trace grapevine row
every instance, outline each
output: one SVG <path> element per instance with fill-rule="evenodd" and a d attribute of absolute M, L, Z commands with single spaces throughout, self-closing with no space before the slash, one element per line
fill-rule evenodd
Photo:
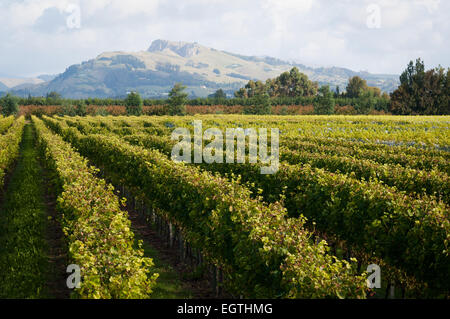
<path fill-rule="evenodd" d="M 300 218 L 296 219 L 286 218 L 286 211 L 280 204 L 276 203 L 266 206 L 259 200 L 251 198 L 251 192 L 237 181 L 210 174 L 195 167 L 173 162 L 160 152 L 130 145 L 113 136 L 91 135 L 86 137 L 72 128 L 66 131 L 64 135 L 82 153 L 104 170 L 115 183 L 122 184 L 140 189 L 147 199 L 159 209 L 167 212 L 169 218 L 183 230 L 191 244 L 202 251 L 206 258 L 222 269 L 226 277 L 227 288 L 230 292 L 250 297 L 269 297 L 273 296 L 299 298 L 348 297 L 365 297 L 363 276 L 356 276 L 348 263 L 328 254 L 329 249 L 324 241 L 317 244 L 310 241 L 311 234 L 303 227 L 304 221 Z M 54 121 L 52 127 L 56 127 L 59 123 Z M 51 119 L 45 119 L 47 123 L 52 124 Z"/>
<path fill-rule="evenodd" d="M 20 142 L 22 138 L 23 129 L 25 125 L 25 121 L 24 117 L 20 117 L 15 121 L 9 129 L 4 135 L 0 135 L 0 187 L 3 187 L 5 174 L 17 158 L 19 154 L 19 148 Z"/>
<path fill-rule="evenodd" d="M 282 147 L 280 151 L 280 160 L 292 164 L 310 164 L 312 167 L 323 168 L 331 172 L 351 174 L 357 179 L 363 179 L 368 180 L 372 178 L 376 178 L 389 186 L 412 193 L 434 195 L 438 197 L 442 197 L 445 203 L 450 203 L 450 179 L 448 175 L 435 169 L 428 171 L 419 170 L 392 164 L 380 164 L 372 160 L 355 158 L 349 156 L 305 151 L 301 147 L 296 150 Z M 134 133 L 136 134 L 124 135 L 123 138 L 128 142 L 135 145 L 141 145 L 145 147 L 155 148 L 170 156 L 172 148 L 177 143 L 168 137 L 163 137 L 155 135 Z M 109 129 L 102 129 L 97 127 L 93 127 L 83 122 L 71 122 L 70 124 L 78 129 L 84 134 L 110 134 Z M 111 132 L 117 134 L 117 129 Z"/>
<path fill-rule="evenodd" d="M 431 149 L 418 149 L 413 147 L 397 146 L 392 147 L 381 144 L 355 142 L 336 139 L 313 137 L 306 138 L 298 136 L 294 137 L 285 136 L 281 136 L 280 145 L 288 149 L 295 151 L 299 150 L 312 153 L 319 153 L 347 157 L 352 157 L 363 160 L 367 160 L 381 164 L 398 165 L 418 170 L 427 170 L 429 171 L 438 169 L 446 174 L 450 174 L 450 153 Z M 152 135 L 168 135 L 171 130 L 166 130 L 166 134 L 162 133 L 160 129 L 150 128 L 146 128 L 142 126 L 142 121 L 137 118 L 129 118 L 126 120 L 111 120 L 112 125 L 103 119 L 97 127 L 96 121 L 80 120 L 76 121 L 66 120 L 69 125 L 78 128 L 83 134 L 112 132 L 122 136 L 131 135 L 140 132 Z"/>
<path fill-rule="evenodd" d="M 1 118 L 0 116 L 0 134 L 2 134 L 8 130 L 12 125 L 14 122 L 14 117 L 12 116 L 10 116 L 6 118 Z"/>
<path fill-rule="evenodd" d="M 292 216 L 304 215 L 317 223 L 321 230 L 334 234 L 365 251 L 381 257 L 391 265 L 404 270 L 419 279 L 432 283 L 437 287 L 448 290 L 448 284 L 445 278 L 450 269 L 448 245 L 450 237 L 449 211 L 447 206 L 431 197 L 424 196 L 418 199 L 409 198 L 406 193 L 397 191 L 384 185 L 375 179 L 370 181 L 359 181 L 347 175 L 329 173 L 321 169 L 313 168 L 309 165 L 294 165 L 282 164 L 278 173 L 271 175 L 261 175 L 259 165 L 239 164 L 204 164 L 206 169 L 223 173 L 232 173 L 241 175 L 242 179 L 255 184 L 256 188 L 261 188 L 266 199 L 270 202 L 276 201 L 282 193 L 286 194 L 286 207 Z M 84 139 L 114 139 L 111 135 L 107 137 L 93 136 L 82 137 L 73 129 L 69 129 L 71 140 Z M 158 147 L 158 144 L 147 145 L 147 147 Z M 167 147 L 163 143 L 159 146 Z"/>
<path fill-rule="evenodd" d="M 427 170 L 439 169 L 439 170 L 448 174 L 450 171 L 450 165 L 448 159 L 443 156 L 436 156 L 430 155 L 424 150 L 421 155 L 410 155 L 406 153 L 398 152 L 388 152 L 384 149 L 366 149 L 362 146 L 366 144 L 347 146 L 333 145 L 330 141 L 330 145 L 316 143 L 315 141 L 305 141 L 292 139 L 291 141 L 285 141 L 282 145 L 291 150 L 302 150 L 314 153 L 320 153 L 329 155 L 346 156 L 351 156 L 356 158 L 369 160 L 383 164 L 401 165 L 402 166 L 414 169 Z"/>
<path fill-rule="evenodd" d="M 439 271 L 445 275 L 449 270 L 449 256 L 448 246 L 450 238 L 450 216 L 448 206 L 432 197 L 424 196 L 414 199 L 401 192 L 387 186 L 375 179 L 367 181 L 354 180 L 351 175 L 333 174 L 318 168 L 313 168 L 310 164 L 302 165 L 281 164 L 279 172 L 273 175 L 260 175 L 260 165 L 242 164 L 201 164 L 202 168 L 227 174 L 233 173 L 241 176 L 243 181 L 254 183 L 256 188 L 262 189 L 265 199 L 271 202 L 279 199 L 279 194 L 286 193 L 286 208 L 295 217 L 300 213 L 313 220 L 324 230 L 337 235 L 352 244 L 361 247 L 367 252 L 374 252 L 392 265 L 403 269 L 423 280 L 434 281 L 439 287 L 443 278 L 435 273 Z M 135 135 L 123 138 L 128 142 L 150 148 L 159 149 L 166 153 L 171 145 L 156 137 Z M 408 178 L 414 178 L 406 173 L 396 177 L 401 181 L 393 180 L 399 187 L 403 182 L 405 186 L 417 187 L 409 182 Z M 435 174 L 433 179 L 429 179 L 439 187 L 439 181 L 445 182 L 440 174 Z M 417 183 L 420 179 L 426 173 L 418 171 Z M 399 166 L 398 171 L 406 171 Z"/>
<path fill-rule="evenodd" d="M 109 120 L 119 126 L 141 126 L 146 124 L 150 118 L 155 126 L 162 126 L 168 129 L 173 125 L 177 127 L 188 127 L 193 120 L 202 119 L 205 127 L 278 127 L 282 132 L 283 136 L 290 137 L 300 137 L 308 139 L 314 138 L 335 139 L 344 139 L 351 137 L 359 141 L 369 142 L 375 144 L 381 141 L 390 141 L 402 145 L 407 145 L 413 150 L 419 147 L 430 149 L 448 146 L 450 142 L 448 134 L 441 134 L 448 129 L 449 117 L 429 117 L 425 120 L 421 118 L 416 119 L 412 118 L 386 117 L 353 117 L 329 116 L 325 117 L 315 116 L 294 116 L 289 118 L 276 116 L 249 116 L 215 115 L 213 119 L 209 116 L 190 116 L 177 118 L 171 117 L 147 117 L 143 118 L 133 117 L 127 117 L 109 118 Z"/>
<path fill-rule="evenodd" d="M 375 151 L 379 151 L 381 150 L 389 154 L 393 154 L 400 153 L 408 155 L 417 156 L 425 155 L 431 157 L 442 157 L 446 159 L 450 159 L 450 153 L 440 150 L 429 148 L 412 147 L 397 145 L 390 145 L 379 143 L 359 141 L 355 141 L 347 139 L 330 138 L 310 137 L 300 137 L 286 137 L 285 141 L 287 145 L 291 142 L 295 145 L 295 142 L 310 142 L 318 145 L 333 146 L 339 146 L 347 148 L 368 150 Z"/>
<path fill-rule="evenodd" d="M 134 235 L 130 228 L 130 222 L 127 217 L 127 213 L 121 210 L 119 200 L 113 191 L 113 187 L 95 177 L 95 169 L 88 166 L 87 161 L 58 136 L 51 133 L 39 119 L 32 117 L 37 133 L 38 145 L 44 156 L 49 169 L 53 174 L 58 195 L 58 210 L 61 214 L 61 224 L 68 243 L 70 259 L 81 268 L 82 281 L 81 288 L 75 291 L 80 298 L 145 298 L 150 296 L 158 274 L 150 275 L 150 268 L 153 264 L 152 260 L 143 256 L 142 247 L 134 248 Z"/>

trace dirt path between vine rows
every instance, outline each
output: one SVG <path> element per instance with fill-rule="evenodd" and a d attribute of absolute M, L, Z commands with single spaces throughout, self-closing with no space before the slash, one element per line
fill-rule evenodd
<path fill-rule="evenodd" d="M 150 226 L 150 222 L 146 220 L 145 216 L 141 213 L 136 211 L 127 201 L 126 209 L 128 213 L 132 225 L 132 229 L 136 236 L 144 241 L 144 245 L 147 244 L 156 250 L 157 255 L 156 257 L 160 263 L 173 269 L 178 274 L 178 278 L 174 279 L 180 282 L 183 289 L 189 293 L 189 298 L 209 299 L 216 298 L 213 292 L 210 284 L 205 275 L 201 278 L 192 278 L 192 274 L 195 270 L 193 266 L 181 261 L 178 255 L 178 248 L 170 248 L 167 242 Z"/>
<path fill-rule="evenodd" d="M 54 187 L 51 183 L 51 177 L 49 171 L 42 165 L 43 176 L 44 180 L 44 201 L 48 217 L 46 238 L 49 246 L 48 252 L 49 272 L 49 279 L 47 288 L 52 297 L 58 299 L 66 299 L 70 298 L 70 291 L 67 287 L 66 280 L 68 275 L 66 271 L 68 265 L 67 250 L 64 238 L 64 234 L 58 221 L 58 213 L 56 209 L 56 203 L 57 199 L 54 191 Z M 44 159 L 40 158 L 40 163 L 43 163 Z"/>

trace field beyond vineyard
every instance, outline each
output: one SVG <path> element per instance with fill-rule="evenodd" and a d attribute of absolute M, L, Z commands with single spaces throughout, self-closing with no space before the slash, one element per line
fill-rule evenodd
<path fill-rule="evenodd" d="M 450 116 L 309 116 L 305 115 L 259 116 L 227 114 L 188 116 L 95 116 L 79 117 L 35 115 L 0 118 L 0 289 L 0 298 L 185 298 L 193 297 L 297 298 L 450 298 L 450 258 L 449 253 L 450 231 Z M 223 163 L 177 163 L 170 158 L 177 141 L 170 137 L 175 128 L 187 128 L 194 137 L 194 120 L 201 120 L 203 131 L 213 127 L 221 131 L 232 128 L 246 132 L 250 129 L 279 129 L 279 168 L 274 174 L 261 175 L 261 157 L 254 163 Z M 367 287 L 368 265 L 377 265 L 381 270 L 381 287 Z M 79 288 L 67 287 L 68 265 L 79 267 L 81 280 Z M 203 148 L 211 142 L 203 139 Z M 196 149 L 192 140 L 189 149 Z"/>

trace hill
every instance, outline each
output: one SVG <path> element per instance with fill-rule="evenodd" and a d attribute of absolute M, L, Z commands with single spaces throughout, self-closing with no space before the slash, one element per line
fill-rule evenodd
<path fill-rule="evenodd" d="M 182 82 L 188 87 L 188 91 L 191 97 L 200 96 L 206 96 L 221 87 L 229 95 L 244 85 L 251 79 L 264 81 L 268 78 L 272 78 L 296 66 L 313 80 L 323 84 L 329 84 L 333 87 L 339 85 L 341 90 L 345 87 L 349 77 L 358 75 L 367 80 L 368 85 L 378 87 L 385 91 L 392 91 L 398 84 L 398 75 L 378 75 L 365 72 L 356 72 L 348 69 L 335 67 L 329 68 L 312 68 L 299 64 L 268 57 L 245 56 L 206 47 L 197 43 L 179 42 L 173 42 L 165 40 L 154 40 L 147 51 L 133 52 L 118 51 L 102 53 L 94 59 L 68 67 L 65 71 L 49 81 L 44 83 L 13 88 L 14 93 L 22 96 L 33 95 L 44 95 L 51 91 L 55 91 L 69 98 L 104 97 L 124 97 L 129 91 L 137 90 L 145 97 L 164 97 L 175 82 Z"/>

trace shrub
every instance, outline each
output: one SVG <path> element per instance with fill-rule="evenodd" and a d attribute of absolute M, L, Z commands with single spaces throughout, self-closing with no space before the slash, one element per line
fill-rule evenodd
<path fill-rule="evenodd" d="M 150 116 L 153 115 L 167 115 L 167 108 L 161 105 L 153 105 L 151 106 L 144 106 L 143 109 L 143 113 Z"/>
<path fill-rule="evenodd" d="M 350 105 L 345 105 L 347 106 L 335 106 L 335 114 L 340 115 L 356 115 L 357 113 L 357 112 L 354 107 Z"/>

